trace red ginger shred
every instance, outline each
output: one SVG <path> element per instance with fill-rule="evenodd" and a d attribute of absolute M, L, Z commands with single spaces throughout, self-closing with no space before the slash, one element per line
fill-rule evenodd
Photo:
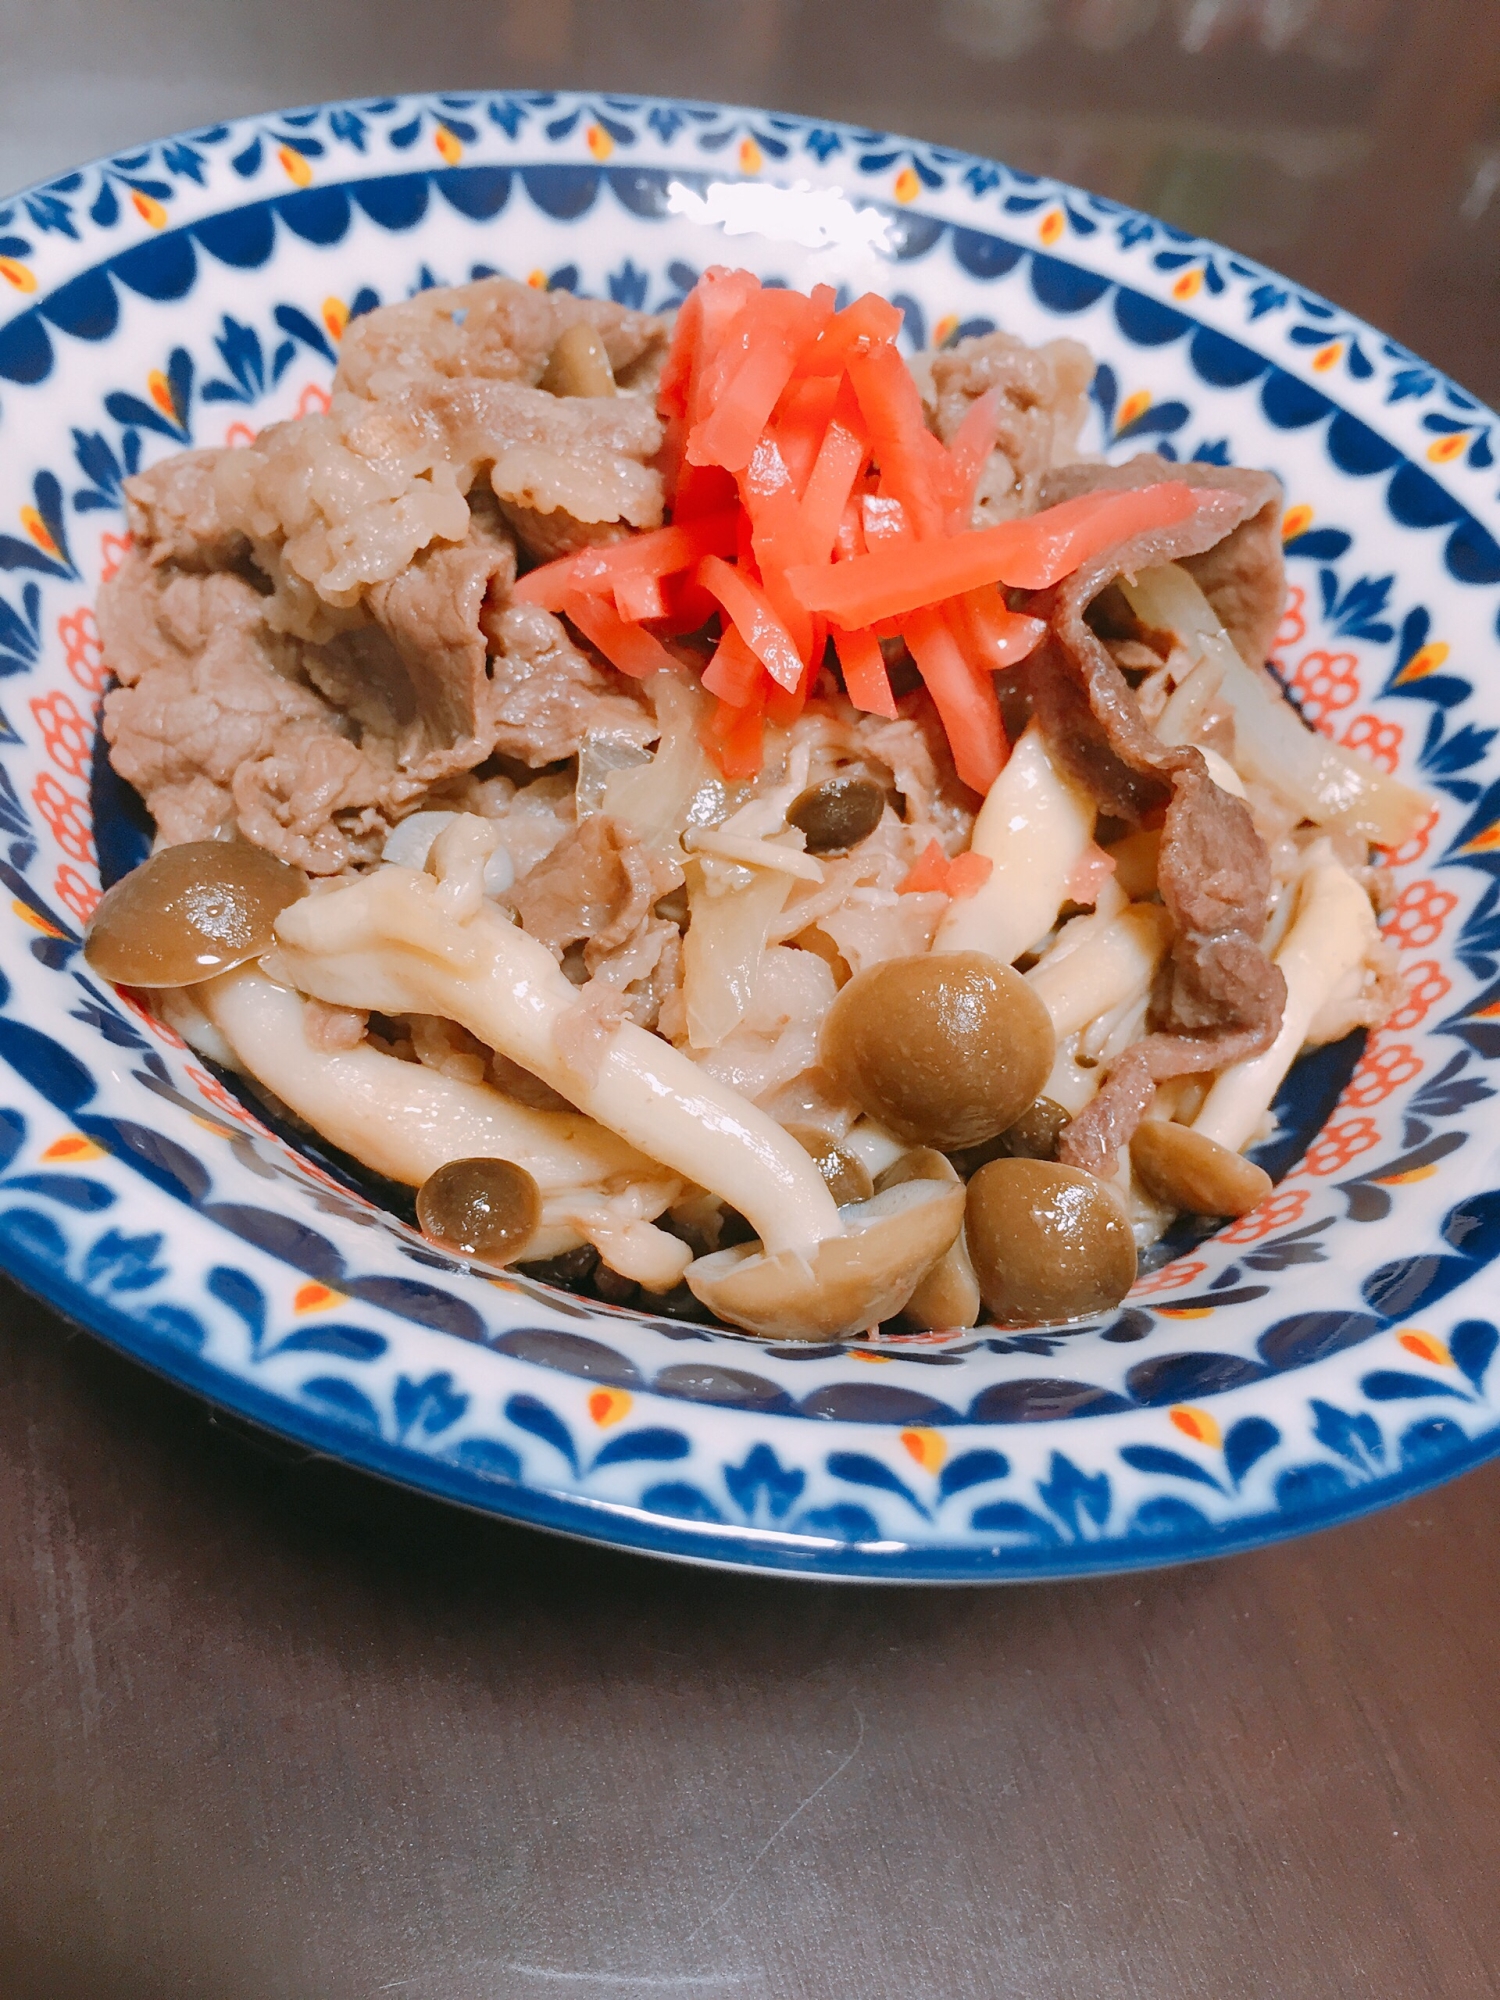
<path fill-rule="evenodd" d="M 871 714 L 897 714 L 879 639 L 902 636 L 940 713 L 961 779 L 983 794 L 1009 755 L 992 676 L 1030 654 L 1046 627 L 1009 611 L 995 584 L 1044 589 L 1114 542 L 1207 508 L 1236 512 L 1236 497 L 1174 482 L 1137 490 L 1096 492 L 1035 515 L 976 530 L 969 526 L 978 485 L 995 442 L 997 392 L 978 397 L 947 447 L 928 429 L 917 382 L 896 347 L 902 312 L 872 292 L 835 312 L 832 290 L 819 285 L 810 296 L 762 285 L 751 273 L 716 266 L 703 274 L 680 308 L 657 394 L 669 434 L 662 456 L 674 516 L 670 526 L 538 567 L 516 584 L 515 597 L 565 614 L 611 663 L 630 676 L 686 667 L 661 641 L 693 630 L 718 607 L 723 635 L 702 679 L 718 703 L 703 740 L 725 776 L 746 777 L 761 769 L 764 719 L 788 726 L 811 695 L 831 637 L 851 701 Z M 990 871 L 982 857 L 962 855 L 929 884 L 931 849 L 909 876 L 952 896 L 970 895 Z"/>

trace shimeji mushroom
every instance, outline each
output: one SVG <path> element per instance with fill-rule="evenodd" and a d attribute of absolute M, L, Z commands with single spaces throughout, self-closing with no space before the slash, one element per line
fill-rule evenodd
<path fill-rule="evenodd" d="M 1380 845 L 1395 847 L 1418 830 L 1431 807 L 1429 798 L 1307 727 L 1283 698 L 1270 674 L 1244 660 L 1191 573 L 1170 563 L 1119 581 L 1119 587 L 1145 626 L 1171 632 L 1194 666 L 1183 687 L 1206 667 L 1217 677 L 1213 691 L 1234 709 L 1235 761 L 1237 768 L 1319 825 L 1337 827 Z"/>
<path fill-rule="evenodd" d="M 902 1310 L 907 1322 L 922 1330 L 962 1329 L 975 1324 L 983 1308 L 977 1280 L 962 1226 L 949 1247 L 924 1275 Z M 962 1186 L 961 1178 L 946 1156 L 930 1148 L 919 1148 L 903 1155 L 879 1176 L 877 1192 L 915 1180 L 933 1180 Z"/>
<path fill-rule="evenodd" d="M 613 1268 L 654 1290 L 667 1289 L 679 1280 L 690 1253 L 682 1243 L 650 1222 L 682 1193 L 682 1182 L 581 1112 L 534 1110 L 483 1084 L 466 1082 L 381 1053 L 366 1042 L 348 1050 L 315 1049 L 305 1035 L 302 998 L 248 966 L 194 989 L 196 1000 L 238 1067 L 273 1091 L 294 1113 L 370 1168 L 405 1185 L 420 1186 L 451 1160 L 484 1157 L 507 1160 L 524 1169 L 536 1181 L 542 1200 L 539 1227 L 518 1255 L 542 1260 L 591 1241 Z"/>
<path fill-rule="evenodd" d="M 1115 1009 L 1148 994 L 1171 941 L 1173 923 L 1160 904 L 1138 903 L 1115 917 L 1077 917 L 1063 928 L 1054 947 L 1025 975 L 1028 984 L 1046 1008 L 1060 1041 Z"/>
<path fill-rule="evenodd" d="M 393 1013 L 424 1012 L 453 1020 L 551 1085 L 586 1113 L 686 1180 L 710 1188 L 739 1208 L 770 1246 L 808 1251 L 840 1230 L 836 1208 L 807 1152 L 783 1130 L 666 1043 L 627 1022 L 614 1026 L 579 1018 L 580 996 L 547 950 L 479 897 L 473 908 L 456 910 L 441 900 L 454 883 L 389 865 L 345 887 L 309 900 L 309 919 L 279 928 L 278 968 L 298 989 L 335 1004 Z"/>
<path fill-rule="evenodd" d="M 295 907 L 278 926 L 277 972 L 300 990 L 333 1004 L 390 1013 L 425 1012 L 461 1023 L 485 1043 L 544 1079 L 601 1124 L 686 1181 L 708 1189 L 745 1215 L 761 1243 L 742 1247 L 737 1263 L 754 1255 L 783 1274 L 780 1308 L 764 1308 L 753 1275 L 723 1290 L 709 1273 L 716 1300 L 699 1293 L 721 1315 L 758 1332 L 766 1312 L 790 1315 L 771 1330 L 788 1336 L 809 1330 L 808 1312 L 822 1324 L 831 1309 L 814 1298 L 826 1283 L 840 1319 L 863 1327 L 903 1304 L 927 1267 L 951 1243 L 963 1205 L 950 1188 L 911 1183 L 922 1190 L 838 1210 L 808 1152 L 776 1123 L 665 1042 L 628 1022 L 613 1025 L 591 1014 L 546 948 L 512 924 L 482 893 L 482 865 L 495 835 L 487 823 L 467 815 L 443 832 L 429 860 L 433 875 L 386 865 L 352 884 L 309 899 L 300 920 Z M 855 1240 L 889 1217 L 879 1244 Z"/>
<path fill-rule="evenodd" d="M 951 904 L 938 929 L 934 949 L 939 952 L 977 951 L 1009 964 L 1049 932 L 1067 895 L 1069 878 L 1092 842 L 1096 814 L 1093 799 L 1055 764 L 1039 726 L 1034 722 L 1024 730 L 1002 772 L 990 788 L 973 827 L 971 848 L 994 863 L 991 875 L 974 895 Z"/>
<path fill-rule="evenodd" d="M 820 1243 L 810 1258 L 785 1250 L 774 1255 L 756 1245 L 738 1245 L 700 1258 L 686 1269 L 686 1282 L 696 1297 L 721 1318 L 764 1337 L 827 1340 L 856 1336 L 903 1309 L 924 1277 L 952 1247 L 963 1222 L 965 1190 L 956 1179 L 952 1182 L 918 1179 L 892 1186 L 867 1201 L 840 1209 L 841 1233 Z"/>

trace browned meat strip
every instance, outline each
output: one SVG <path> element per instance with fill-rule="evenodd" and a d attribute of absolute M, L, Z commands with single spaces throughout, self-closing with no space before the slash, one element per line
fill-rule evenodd
<path fill-rule="evenodd" d="M 951 439 L 974 401 L 993 387 L 1000 391 L 996 447 L 976 494 L 975 526 L 1034 510 L 1041 481 L 1047 468 L 1072 458 L 1087 409 L 1087 392 L 1094 373 L 1094 360 L 1079 343 L 1063 339 L 1033 349 L 1008 334 L 997 332 L 964 340 L 931 356 L 934 428 L 945 442 Z"/>
<path fill-rule="evenodd" d="M 127 483 L 133 531 L 149 560 L 197 570 L 223 568 L 251 558 L 274 587 L 271 622 L 313 643 L 355 624 L 365 592 L 396 577 L 433 544 L 463 542 L 470 528 L 465 497 L 486 479 L 539 555 L 624 532 L 617 524 L 654 528 L 663 518 L 663 484 L 652 462 L 662 445 L 663 427 L 652 405 L 642 397 L 557 398 L 522 381 L 433 375 L 395 379 L 381 402 L 337 394 L 329 411 L 270 426 L 248 447 L 184 454 Z"/>
<path fill-rule="evenodd" d="M 523 929 L 559 953 L 569 945 L 586 939 L 602 955 L 623 946 L 650 923 L 654 903 L 682 882 L 681 870 L 661 852 L 643 846 L 623 823 L 600 813 L 585 818 L 517 887 L 513 896 Z"/>
<path fill-rule="evenodd" d="M 1058 1157 L 1096 1172 L 1113 1173 L 1116 1156 L 1147 1108 L 1155 1084 L 1180 1074 L 1215 1069 L 1262 1052 L 1278 1032 L 1285 999 L 1285 979 L 1258 946 L 1269 910 L 1270 860 L 1246 806 L 1214 785 L 1198 748 L 1164 746 L 1142 718 L 1125 677 L 1084 619 L 1089 603 L 1117 576 L 1204 554 L 1222 538 L 1222 523 L 1196 518 L 1120 545 L 1033 601 L 1031 608 L 1049 620 L 1049 635 L 1030 668 L 1033 704 L 1055 750 L 1107 811 L 1134 823 L 1164 808 L 1158 877 L 1162 898 L 1177 927 L 1170 986 L 1159 1031 L 1136 1044 L 1118 1061 L 1097 1098 L 1071 1123 Z M 1148 460 L 1157 477 L 1187 478 L 1240 493 L 1247 521 L 1280 499 L 1271 476 L 1195 466 L 1183 468 Z M 1107 468 L 1088 468 L 1097 484 L 1136 484 L 1141 479 L 1109 479 Z"/>
<path fill-rule="evenodd" d="M 456 287 L 430 289 L 349 323 L 343 342 L 335 387 L 366 397 L 382 394 L 387 378 L 429 374 L 476 377 L 537 383 L 559 335 L 570 325 L 583 319 L 599 332 L 617 379 L 629 380 L 654 352 L 664 351 L 670 330 L 662 319 L 606 301 L 579 299 L 565 291 L 546 291 L 497 276 Z"/>
<path fill-rule="evenodd" d="M 654 733 L 649 713 L 625 683 L 607 677 L 573 644 L 560 620 L 540 607 L 519 602 L 499 611 L 485 610 L 483 628 L 497 650 L 490 663 L 491 681 L 488 712 L 492 748 L 535 769 L 574 755 L 589 732 L 625 734 L 645 742 Z"/>
<path fill-rule="evenodd" d="M 1183 566 L 1193 574 L 1244 658 L 1257 667 L 1268 658 L 1285 604 L 1286 586 L 1280 527 L 1283 493 L 1271 473 L 1195 462 L 1187 465 L 1167 461 L 1155 454 L 1140 454 L 1124 465 L 1071 464 L 1046 473 L 1039 486 L 1044 507 L 1097 488 L 1139 487 L 1187 477 L 1195 486 L 1239 492 L 1247 502 L 1247 516 L 1234 531 L 1205 552 L 1183 558 Z"/>
<path fill-rule="evenodd" d="M 419 794 L 420 784 L 401 781 L 390 761 L 377 758 L 378 740 L 362 746 L 351 739 L 340 716 L 299 677 L 300 648 L 265 627 L 262 598 L 238 576 L 156 570 L 134 553 L 99 599 L 106 662 L 122 684 L 104 698 L 103 727 L 115 767 L 143 796 L 165 843 L 215 837 L 234 826 L 280 857 L 317 873 L 330 873 L 379 853 L 361 814 L 378 803 L 394 807 Z"/>
<path fill-rule="evenodd" d="M 134 553 L 99 599 L 107 662 L 122 686 L 106 699 L 104 725 L 116 769 L 140 790 L 168 843 L 212 836 L 231 827 L 289 861 L 322 875 L 376 859 L 389 826 L 417 805 L 429 787 L 476 767 L 496 749 L 536 766 L 571 756 L 591 728 L 650 735 L 650 718 L 633 694 L 617 694 L 550 615 L 531 606 L 492 611 L 514 577 L 514 550 L 492 499 L 475 507 L 465 543 L 430 548 L 397 577 L 370 590 L 361 625 L 314 646 L 271 628 L 267 600 L 236 573 L 186 572 Z"/>
<path fill-rule="evenodd" d="M 397 760 L 402 768 L 433 781 L 480 762 L 493 746 L 490 712 L 494 702 L 486 673 L 487 646 L 479 619 L 487 598 L 504 598 L 515 580 L 515 549 L 492 503 L 472 506 L 469 541 L 458 546 L 436 546 L 424 552 L 403 574 L 370 590 L 369 609 L 398 656 L 416 707 L 410 728 L 403 733 Z"/>
<path fill-rule="evenodd" d="M 631 531 L 623 521 L 593 522 L 580 521 L 562 507 L 546 512 L 511 502 L 501 502 L 502 512 L 528 556 L 539 562 L 547 562 L 586 547 L 607 546 L 628 538 Z"/>

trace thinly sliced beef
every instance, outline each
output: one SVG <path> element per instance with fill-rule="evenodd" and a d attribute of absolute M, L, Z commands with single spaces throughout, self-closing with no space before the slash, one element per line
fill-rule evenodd
<path fill-rule="evenodd" d="M 428 549 L 401 575 L 370 590 L 368 603 L 376 623 L 396 652 L 414 703 L 412 722 L 402 735 L 397 760 L 402 768 L 434 782 L 456 770 L 471 769 L 494 748 L 493 696 L 486 672 L 487 646 L 480 619 L 487 600 L 507 596 L 515 577 L 515 549 L 493 506 L 473 506 L 467 542 Z"/>
<path fill-rule="evenodd" d="M 1145 721 L 1122 672 L 1085 620 L 1086 609 L 1114 577 L 1203 556 L 1224 540 L 1222 517 L 1201 515 L 1120 545 L 1037 598 L 1030 607 L 1049 621 L 1049 635 L 1030 667 L 1033 706 L 1057 755 L 1091 791 L 1103 810 L 1132 822 L 1164 812 L 1157 881 L 1176 928 L 1170 983 L 1158 1031 L 1132 1046 L 1116 1064 L 1099 1095 L 1067 1128 L 1058 1157 L 1107 1175 L 1149 1104 L 1156 1084 L 1178 1075 L 1217 1069 L 1263 1052 L 1279 1029 L 1285 998 L 1284 977 L 1260 949 L 1271 893 L 1271 862 L 1246 805 L 1214 785 L 1198 748 L 1163 745 Z M 1090 485 L 1136 485 L 1168 477 L 1236 492 L 1243 505 L 1240 528 L 1279 504 L 1279 488 L 1270 475 L 1203 466 L 1177 467 L 1152 458 L 1121 468 L 1069 468 L 1057 478 L 1071 493 Z"/>
<path fill-rule="evenodd" d="M 166 844 L 215 837 L 236 827 L 270 851 L 315 873 L 329 873 L 379 854 L 366 811 L 417 797 L 420 783 L 403 783 L 389 759 L 372 754 L 380 745 L 355 743 L 342 719 L 301 676 L 300 648 L 267 628 L 258 592 L 238 576 L 154 570 L 134 553 L 99 598 L 105 660 L 121 684 L 104 698 L 103 727 L 116 770 L 142 794 Z"/>
<path fill-rule="evenodd" d="M 106 662 L 122 685 L 106 698 L 104 727 L 116 769 L 141 792 L 168 843 L 210 837 L 232 828 L 316 875 L 377 860 L 385 833 L 436 785 L 474 769 L 496 750 L 536 767 L 571 756 L 591 727 L 650 734 L 650 717 L 633 695 L 617 693 L 550 615 L 531 606 L 495 611 L 515 575 L 514 549 L 494 502 L 485 497 L 474 508 L 465 542 L 429 549 L 396 578 L 371 589 L 357 625 L 318 645 L 291 637 L 268 622 L 268 600 L 238 574 L 153 566 L 149 553 L 134 552 L 99 598 Z"/>
<path fill-rule="evenodd" d="M 481 622 L 495 649 L 490 665 L 489 723 L 492 748 L 535 769 L 572 757 L 589 733 L 627 736 L 643 743 L 656 733 L 649 710 L 631 689 L 636 685 L 607 677 L 573 644 L 560 620 L 539 606 L 515 602 L 501 610 L 487 609 Z"/>
<path fill-rule="evenodd" d="M 653 923 L 653 904 L 683 881 L 680 869 L 662 851 L 644 846 L 624 823 L 601 813 L 587 817 L 515 888 L 514 901 L 523 929 L 560 954 L 570 944 L 585 941 L 595 962 L 624 946 Z"/>
<path fill-rule="evenodd" d="M 975 400 L 993 388 L 999 395 L 996 446 L 975 495 L 974 524 L 984 525 L 1035 509 L 1040 486 L 1047 469 L 1072 459 L 1088 406 L 1087 392 L 1094 373 L 1094 360 L 1081 344 L 1064 338 L 1035 349 L 999 331 L 963 340 L 930 356 L 932 422 L 945 443 L 951 439 Z"/>
<path fill-rule="evenodd" d="M 663 484 L 651 461 L 661 448 L 664 427 L 649 403 L 638 397 L 559 398 L 519 381 L 432 375 L 401 378 L 379 402 L 338 393 L 327 411 L 269 427 L 252 446 L 205 456 L 205 476 L 212 480 L 215 532 L 238 534 L 275 587 L 271 618 L 288 630 L 315 643 L 334 635 L 372 587 L 391 580 L 434 543 L 463 541 L 469 529 L 468 495 L 484 480 L 505 507 L 561 516 L 566 539 L 579 523 L 655 527 L 663 517 Z"/>
<path fill-rule="evenodd" d="M 154 566 L 170 563 L 192 570 L 226 569 L 243 560 L 251 551 L 244 530 L 225 521 L 219 507 L 215 474 L 220 452 L 206 449 L 178 453 L 125 482 L 127 520 L 135 546 Z"/>
<path fill-rule="evenodd" d="M 1196 487 L 1237 492 L 1244 498 L 1248 512 L 1237 528 L 1203 553 L 1182 558 L 1183 566 L 1193 574 L 1244 658 L 1257 667 L 1269 657 L 1285 605 L 1286 587 L 1281 532 L 1283 490 L 1271 473 L 1195 462 L 1185 466 L 1151 454 L 1139 454 L 1123 466 L 1074 463 L 1046 472 L 1040 483 L 1041 505 L 1050 506 L 1088 491 L 1140 487 L 1188 477 Z"/>
<path fill-rule="evenodd" d="M 547 291 L 498 276 L 455 287 L 433 288 L 350 322 L 344 335 L 335 387 L 366 397 L 381 395 L 391 380 L 425 374 L 538 383 L 557 338 L 570 325 L 583 320 L 599 332 L 617 379 L 628 381 L 668 344 L 669 328 L 662 319 L 607 301 L 577 298 L 565 291 Z"/>

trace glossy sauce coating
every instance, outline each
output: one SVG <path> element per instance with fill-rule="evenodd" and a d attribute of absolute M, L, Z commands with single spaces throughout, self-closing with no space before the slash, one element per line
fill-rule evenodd
<path fill-rule="evenodd" d="M 498 1264 L 518 1258 L 535 1232 L 541 1216 L 541 1199 L 536 1181 L 523 1167 L 502 1159 L 478 1158 L 446 1162 L 426 1180 L 415 1199 L 418 1220 L 424 1234 L 445 1246 Z"/>
<path fill-rule="evenodd" d="M 962 952 L 894 959 L 864 970 L 840 990 L 826 1019 L 820 1041 L 820 1060 L 839 1085 L 870 1115 L 905 1142 L 951 1151 L 980 1144 L 1006 1130 L 1034 1101 L 1052 1066 L 1056 1038 L 1046 1009 L 1018 973 L 981 953 Z"/>
<path fill-rule="evenodd" d="M 984 1304 L 1000 1325 L 1024 1325 L 1073 1320 L 1112 1308 L 1125 1296 L 1135 1279 L 1138 1255 L 1122 1205 L 1097 1178 L 1080 1169 L 1028 1159 L 1003 1159 L 982 1167 L 969 1184 L 966 1217 L 966 1238 Z"/>
<path fill-rule="evenodd" d="M 193 985 L 258 957 L 274 943 L 273 923 L 282 910 L 308 892 L 306 876 L 257 847 L 242 841 L 202 841 L 165 848 L 116 883 L 102 898 L 85 932 L 84 954 L 93 971 L 113 983 L 150 988 Z"/>

